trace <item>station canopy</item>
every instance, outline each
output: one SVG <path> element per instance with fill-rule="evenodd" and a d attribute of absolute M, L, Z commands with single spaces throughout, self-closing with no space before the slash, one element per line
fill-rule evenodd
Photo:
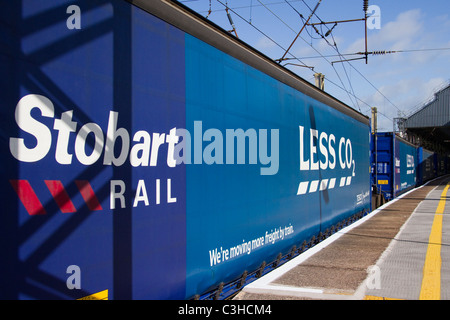
<path fill-rule="evenodd" d="M 428 103 L 422 108 L 407 118 L 405 122 L 405 128 L 409 140 L 431 151 L 448 154 L 450 154 L 450 84 L 435 93 L 433 100 Z"/>

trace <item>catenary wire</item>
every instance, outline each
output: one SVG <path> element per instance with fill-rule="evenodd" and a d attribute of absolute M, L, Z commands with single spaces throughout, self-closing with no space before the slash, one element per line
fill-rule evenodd
<path fill-rule="evenodd" d="M 351 61 L 344 61 L 346 62 L 362 77 L 381 95 L 393 106 L 399 111 L 403 113 L 405 113 L 399 108 L 389 99 L 372 83 L 355 67 L 349 62 Z M 327 43 L 337 51 L 338 55 L 342 58 L 343 56 L 339 51 L 333 37 L 334 46 L 329 43 L 325 38 L 323 35 L 322 37 Z M 315 15 L 321 23 L 322 22 L 323 22 L 317 14 L 315 12 Z M 304 0 L 302 0 L 305 5 L 311 10 L 311 9 L 308 5 Z M 332 32 L 329 33 L 333 36 Z M 327 25 L 327 28 L 331 31 L 328 27 Z M 320 54 L 322 58 L 324 57 Z M 348 78 L 349 82 L 350 84 L 350 80 Z M 284 1 L 288 2 L 287 0 Z M 351 83 L 350 86 L 352 87 Z M 295 11 L 299 12 L 296 10 L 295 10 Z M 345 67 L 344 70 L 345 72 Z"/>
<path fill-rule="evenodd" d="M 294 29 L 289 26 L 286 22 L 263 3 L 259 0 L 257 1 L 262 5 L 273 15 L 285 25 L 292 31 L 295 33 L 297 33 Z M 334 70 L 339 80 L 344 88 L 345 88 L 345 86 L 338 72 L 332 63 L 326 59 L 325 59 L 332 67 Z M 352 92 L 353 90 L 353 96 L 354 94 L 353 87 L 352 86 L 345 68 L 344 67 L 344 71 L 349 82 Z M 314 50 L 320 54 L 322 54 L 317 50 L 302 37 L 301 36 L 299 37 L 314 49 Z M 354 103 L 347 89 L 344 89 L 348 96 L 350 101 L 352 102 L 352 105 Z M 361 113 L 361 110 L 359 106 L 359 103 L 355 100 L 358 107 L 358 109 Z M 300 16 L 303 21 L 303 16 L 296 10 L 295 10 Z"/>
<path fill-rule="evenodd" d="M 331 65 L 332 65 L 341 84 L 341 86 L 329 79 L 328 78 L 328 82 L 329 82 L 345 92 L 349 95 L 353 96 L 356 100 L 361 102 L 368 107 L 371 108 L 369 104 L 362 100 L 353 93 L 346 89 L 341 78 L 339 74 L 330 61 L 323 55 L 315 47 L 308 43 L 304 38 L 300 36 L 301 39 L 307 44 L 315 51 L 326 61 Z M 250 25 L 256 30 L 272 42 L 281 49 L 285 51 L 286 49 L 276 41 L 242 16 L 236 12 L 237 9 L 250 7 L 248 6 L 244 7 L 234 7 L 232 8 L 228 7 L 229 10 L 238 17 L 245 22 Z M 297 57 L 290 53 L 291 57 L 287 59 L 291 60 L 295 60 L 299 61 L 302 65 L 306 66 L 306 64 Z M 377 112 L 380 114 L 390 120 L 393 119 L 381 112 Z M 223 6 L 226 7 L 226 5 L 220 0 L 215 0 Z M 364 77 L 364 79 L 370 83 L 367 78 L 366 78 L 357 70 L 356 70 L 360 75 Z M 276 4 L 284 2 L 278 2 L 274 3 L 269 4 Z M 295 32 L 291 27 L 287 25 L 289 28 Z M 266 6 L 263 3 L 259 6 Z M 290 1 L 293 2 L 298 2 L 296 1 Z M 378 89 L 374 87 L 376 90 Z M 286 24 L 285 22 L 282 23 Z"/>

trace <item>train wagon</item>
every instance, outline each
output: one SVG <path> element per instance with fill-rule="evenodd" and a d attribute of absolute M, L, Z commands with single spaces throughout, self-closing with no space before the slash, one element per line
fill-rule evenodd
<path fill-rule="evenodd" d="M 436 176 L 440 176 L 445 174 L 447 173 L 446 166 L 446 160 L 447 156 L 441 153 L 436 152 L 435 154 L 434 152 L 434 164 L 435 174 Z"/>
<path fill-rule="evenodd" d="M 31 1 L 6 1 L 0 13 L 0 151 L 0 198 L 2 205 L 0 220 L 0 298 L 8 299 L 189 299 L 207 296 L 229 284 L 290 253 L 292 249 L 354 215 L 370 211 L 369 119 L 306 81 L 176 1 L 77 0 Z"/>
<path fill-rule="evenodd" d="M 384 195 L 387 200 L 391 200 L 401 194 L 416 186 L 417 174 L 417 164 L 418 154 L 417 147 L 392 132 L 380 132 L 373 135 L 373 141 L 371 145 L 373 155 L 372 158 L 372 184 L 377 187 L 377 192 Z"/>
<path fill-rule="evenodd" d="M 434 156 L 435 158 L 435 153 L 426 149 L 420 146 L 417 151 L 418 156 L 417 157 L 418 160 L 417 165 L 417 184 L 420 185 L 436 177 Z"/>

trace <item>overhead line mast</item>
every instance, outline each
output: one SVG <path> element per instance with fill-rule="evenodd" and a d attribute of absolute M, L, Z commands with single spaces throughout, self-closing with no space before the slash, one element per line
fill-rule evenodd
<path fill-rule="evenodd" d="M 368 0 L 363 0 L 363 4 L 364 18 L 354 19 L 341 20 L 331 21 L 326 22 L 322 21 L 317 23 L 308 23 L 307 21 L 306 25 L 316 27 L 314 26 L 319 25 L 334 24 L 334 25 L 325 35 L 326 38 L 336 26 L 340 23 L 355 22 L 360 21 L 364 21 L 365 25 L 365 49 L 364 53 L 365 57 L 349 59 L 341 60 L 333 62 L 332 63 L 349 61 L 365 59 L 367 65 L 368 63 L 368 55 L 370 54 L 368 51 L 368 46 L 367 25 L 369 2 Z"/>
<path fill-rule="evenodd" d="M 279 63 L 280 63 L 285 60 L 285 58 L 287 54 L 300 35 L 304 29 L 308 24 L 309 21 L 319 6 L 322 0 L 319 0 L 312 12 L 295 38 L 284 54 L 280 59 L 274 60 Z"/>

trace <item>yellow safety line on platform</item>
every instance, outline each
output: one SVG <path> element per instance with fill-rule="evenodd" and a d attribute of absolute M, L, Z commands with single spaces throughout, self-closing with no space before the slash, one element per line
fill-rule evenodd
<path fill-rule="evenodd" d="M 104 291 L 99 292 L 77 299 L 78 300 L 108 300 L 108 290 L 104 290 Z"/>
<path fill-rule="evenodd" d="M 374 296 L 368 295 L 370 296 L 366 296 L 365 295 L 364 300 L 405 300 L 403 299 L 394 298 L 382 297 Z"/>
<path fill-rule="evenodd" d="M 442 229 L 443 215 L 445 207 L 447 192 L 450 186 L 449 182 L 442 192 L 440 201 L 436 210 L 430 235 L 428 245 L 426 257 L 423 270 L 423 277 L 420 295 L 420 300 L 440 300 L 441 272 L 441 255 L 442 233 Z"/>

